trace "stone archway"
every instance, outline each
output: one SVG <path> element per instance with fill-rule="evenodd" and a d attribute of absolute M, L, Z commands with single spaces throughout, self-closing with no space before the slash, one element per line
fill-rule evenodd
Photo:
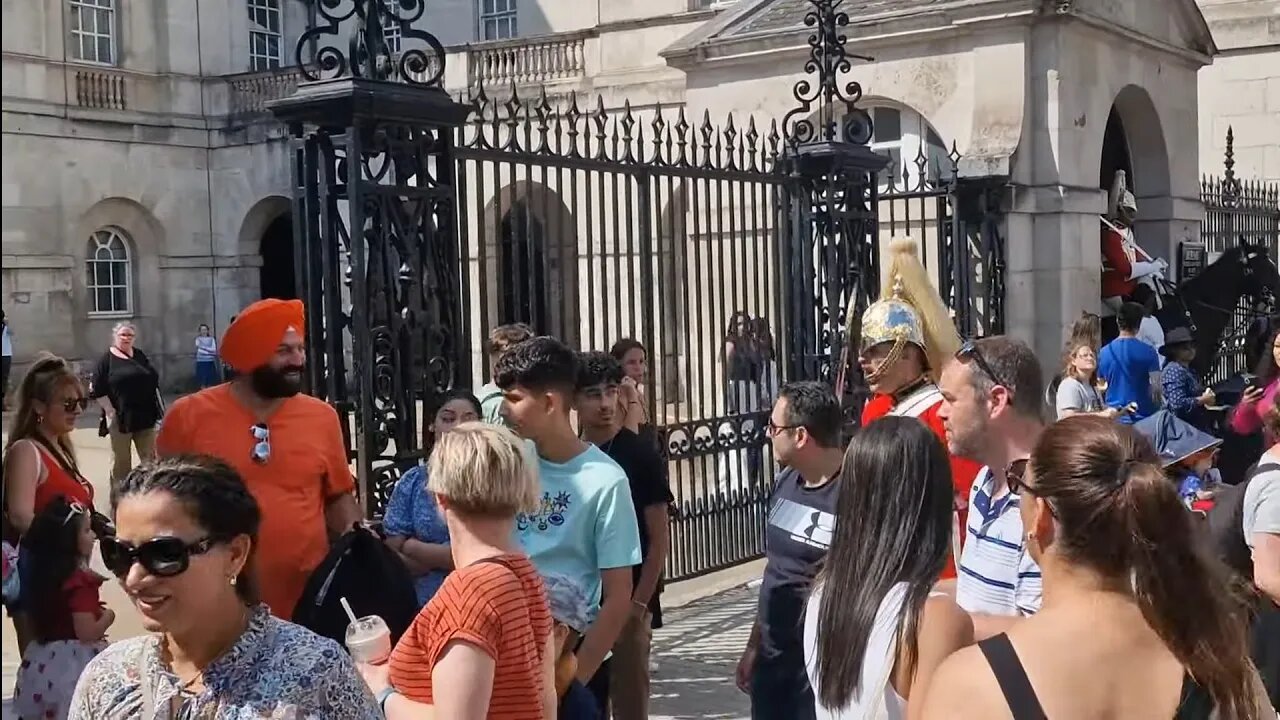
<path fill-rule="evenodd" d="M 259 288 L 257 299 L 270 298 L 293 299 L 298 297 L 297 280 L 295 269 L 293 229 L 290 200 L 280 196 L 270 196 L 256 202 L 246 214 L 238 236 L 238 246 L 242 254 L 250 256 L 256 255 L 260 261 L 258 276 Z"/>
<path fill-rule="evenodd" d="M 1138 242 L 1147 252 L 1172 262 L 1175 242 L 1171 225 L 1172 204 L 1169 150 L 1159 112 L 1148 91 L 1142 87 L 1130 83 L 1118 92 L 1110 108 L 1099 151 L 1099 182 L 1104 193 L 1110 188 L 1115 170 L 1126 169 L 1128 188 L 1134 195 L 1138 209 L 1134 232 Z"/>
<path fill-rule="evenodd" d="M 486 329 L 509 322 L 526 322 L 537 332 L 554 335 L 574 347 L 580 335 L 579 314 L 577 225 L 574 216 L 555 189 L 536 181 L 522 180 L 505 187 L 487 203 L 481 220 L 485 225 L 483 246 L 479 250 L 485 278 L 483 298 Z"/>

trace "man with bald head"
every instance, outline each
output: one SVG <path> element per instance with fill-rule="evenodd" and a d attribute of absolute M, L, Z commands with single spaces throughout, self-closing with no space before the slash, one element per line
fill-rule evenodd
<path fill-rule="evenodd" d="M 267 299 L 248 306 L 227 329 L 221 344 L 222 359 L 238 373 L 231 381 L 185 397 L 172 404 L 156 442 L 160 456 L 194 453 L 216 456 L 238 470 L 263 512 L 256 558 L 256 578 L 263 599 L 278 618 L 290 619 L 308 578 L 328 553 L 328 533 L 341 534 L 361 519 L 338 417 L 332 406 L 301 393 L 305 366 L 304 313 L 302 302 Z"/>

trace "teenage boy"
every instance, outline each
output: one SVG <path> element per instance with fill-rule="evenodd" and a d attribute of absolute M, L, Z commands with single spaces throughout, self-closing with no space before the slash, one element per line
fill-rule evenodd
<path fill-rule="evenodd" d="M 661 578 L 670 545 L 668 506 L 674 499 L 668 487 L 665 465 L 655 446 L 623 426 L 618 397 L 624 374 L 621 364 L 609 353 L 589 352 L 580 355 L 575 404 L 583 438 L 603 450 L 625 471 L 637 517 L 642 562 L 633 568 L 633 588 L 629 619 L 613 649 L 613 655 L 609 662 L 609 690 L 614 720 L 647 720 L 650 691 L 649 660 L 653 629 L 662 627 L 660 602 Z"/>
<path fill-rule="evenodd" d="M 533 332 L 527 325 L 520 323 L 512 323 L 498 326 L 491 331 L 486 342 L 486 348 L 488 352 L 491 377 L 496 378 L 496 370 L 498 359 L 510 348 L 533 337 Z M 480 401 L 482 419 L 486 422 L 492 424 L 502 423 L 501 410 L 503 402 L 503 391 L 498 385 L 495 378 L 475 392 L 476 398 Z"/>
<path fill-rule="evenodd" d="M 553 337 L 535 337 L 509 348 L 496 362 L 495 380 L 504 393 L 502 416 L 509 426 L 535 445 L 542 498 L 538 512 L 517 517 L 517 533 L 526 552 L 543 575 L 560 574 L 581 585 L 587 592 L 593 619 L 578 650 L 578 678 L 591 686 L 603 708 L 607 707 L 607 673 L 601 673 L 600 685 L 591 683 L 627 622 L 632 604 L 632 567 L 641 562 L 639 532 L 626 474 L 604 451 L 580 439 L 570 423 L 570 412 L 575 394 L 578 370 L 577 354 Z"/>

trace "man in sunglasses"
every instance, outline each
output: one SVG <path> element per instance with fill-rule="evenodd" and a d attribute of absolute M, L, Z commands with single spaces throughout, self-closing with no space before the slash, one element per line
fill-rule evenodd
<path fill-rule="evenodd" d="M 225 333 L 220 349 L 223 360 L 238 372 L 232 380 L 177 400 L 168 412 L 156 442 L 161 457 L 192 453 L 216 456 L 236 469 L 263 510 L 256 570 L 262 597 L 277 617 L 290 620 L 310 574 L 324 559 L 329 549 L 328 534 L 340 535 L 362 519 L 337 414 L 332 406 L 302 393 L 305 360 L 303 303 L 270 299 L 254 303 L 241 312 Z"/>
<path fill-rule="evenodd" d="M 862 315 L 858 361 L 872 396 L 864 407 L 861 418 L 862 426 L 882 417 L 892 415 L 917 418 L 928 426 L 945 443 L 946 437 L 939 411 L 944 400 L 935 384 L 943 366 L 955 353 L 961 343 L 945 304 L 935 290 L 917 256 L 916 246 L 912 240 L 895 240 L 889 247 L 889 273 L 879 301 L 871 305 Z M 966 521 L 969 491 L 980 467 L 980 463 L 952 454 L 951 461 L 957 518 L 953 552 L 959 553 Z M 943 578 L 955 578 L 954 558 L 950 558 Z"/>
<path fill-rule="evenodd" d="M 1027 344 L 1000 336 L 965 343 L 943 370 L 939 385 L 944 401 L 941 411 L 950 452 L 986 465 L 974 480 L 970 493 L 967 533 L 956 581 L 941 584 L 944 590 L 954 589 L 957 603 L 972 616 L 977 640 L 1003 633 L 1017 618 L 1037 612 L 1041 602 L 1041 571 L 1025 548 L 1024 530 L 1019 509 L 1019 480 L 1042 429 L 1043 382 L 1040 364 Z"/>

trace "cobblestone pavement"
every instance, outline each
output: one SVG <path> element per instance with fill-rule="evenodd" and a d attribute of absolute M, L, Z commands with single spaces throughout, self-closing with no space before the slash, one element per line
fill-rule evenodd
<path fill-rule="evenodd" d="M 756 610 L 757 588 L 739 587 L 694 602 L 666 613 L 665 626 L 654 634 L 652 655 L 657 665 L 652 675 L 650 717 L 659 720 L 709 719 L 746 720 L 750 715 L 749 699 L 734 684 L 734 670 L 749 635 Z"/>

